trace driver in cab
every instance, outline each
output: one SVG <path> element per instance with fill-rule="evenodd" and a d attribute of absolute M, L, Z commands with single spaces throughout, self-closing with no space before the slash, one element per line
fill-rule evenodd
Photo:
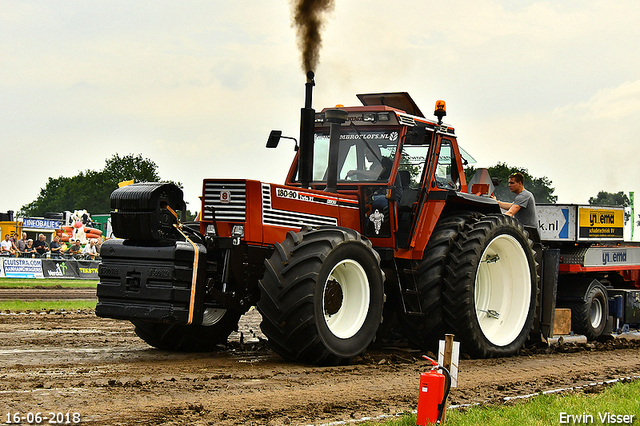
<path fill-rule="evenodd" d="M 358 181 L 388 181 L 393 167 L 393 159 L 382 155 L 379 146 L 375 144 L 367 144 L 364 150 L 364 169 L 357 169 L 349 170 L 346 175 L 347 180 Z M 403 193 L 403 188 L 400 179 L 396 175 L 395 187 L 396 201 L 400 201 Z M 374 205 L 376 204 L 375 200 L 386 198 L 386 189 L 383 188 L 376 191 L 372 196 Z"/>
<path fill-rule="evenodd" d="M 381 155 L 380 148 L 376 145 L 367 145 L 364 152 L 365 166 L 365 170 L 357 169 L 349 170 L 347 173 L 346 178 L 350 180 L 388 180 L 393 164 L 392 160 Z M 367 170 L 366 168 L 367 164 L 371 164 Z"/>

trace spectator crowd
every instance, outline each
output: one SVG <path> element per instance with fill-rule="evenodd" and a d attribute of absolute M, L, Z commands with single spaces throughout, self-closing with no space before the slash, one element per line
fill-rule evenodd
<path fill-rule="evenodd" d="M 26 232 L 23 232 L 20 239 L 17 239 L 17 235 L 12 236 L 7 233 L 0 244 L 0 255 L 4 256 L 27 257 L 40 258 L 63 259 L 95 260 L 100 258 L 100 249 L 102 241 L 99 239 L 91 239 L 88 244 L 82 246 L 81 241 L 71 239 L 69 244 L 61 241 L 59 236 L 55 236 L 53 240 L 49 243 L 46 242 L 46 237 L 42 233 L 38 235 L 38 239 L 34 243 L 33 239 L 28 239 Z"/>

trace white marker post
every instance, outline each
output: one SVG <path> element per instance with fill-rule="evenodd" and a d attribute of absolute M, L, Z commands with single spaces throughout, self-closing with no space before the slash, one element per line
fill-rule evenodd
<path fill-rule="evenodd" d="M 459 342 L 454 342 L 453 339 L 454 335 L 450 334 L 445 334 L 445 340 L 440 340 L 439 344 L 438 363 L 449 370 L 451 377 L 451 387 L 453 388 L 457 387 L 460 344 Z M 447 352 L 447 342 L 448 341 L 450 346 Z"/>

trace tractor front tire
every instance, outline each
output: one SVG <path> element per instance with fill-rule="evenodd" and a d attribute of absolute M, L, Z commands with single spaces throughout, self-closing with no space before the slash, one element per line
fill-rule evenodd
<path fill-rule="evenodd" d="M 323 227 L 318 229 L 304 228 L 299 232 L 290 231 L 283 242 L 276 245 L 273 255 L 265 261 L 266 269 L 264 277 L 259 284 L 261 295 L 257 307 L 262 316 L 261 328 L 273 350 L 286 359 L 297 362 L 319 365 L 335 365 L 348 364 L 371 344 L 381 323 L 384 298 L 384 274 L 380 267 L 380 258 L 372 248 L 370 241 L 351 229 L 332 227 Z"/>
<path fill-rule="evenodd" d="M 448 327 L 461 343 L 461 350 L 473 356 L 483 358 L 514 355 L 521 349 L 528 337 L 533 326 L 537 297 L 538 279 L 533 245 L 522 225 L 517 220 L 505 215 L 486 215 L 467 224 L 452 247 L 443 292 L 445 317 Z"/>

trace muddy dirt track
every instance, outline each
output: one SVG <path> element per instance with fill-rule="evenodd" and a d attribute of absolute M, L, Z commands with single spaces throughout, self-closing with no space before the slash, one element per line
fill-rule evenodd
<path fill-rule="evenodd" d="M 75 300 L 97 300 L 96 292 L 96 288 L 64 288 L 59 286 L 55 287 L 50 287 L 18 288 L 14 289 L 6 288 L 0 289 L 0 300 Z"/>
<path fill-rule="evenodd" d="M 241 333 L 233 333 L 228 345 L 216 353 L 178 354 L 153 349 L 137 338 L 128 322 L 97 318 L 91 312 L 30 314 L 0 314 L 0 414 L 4 423 L 8 413 L 71 413 L 80 413 L 82 423 L 101 425 L 223 425 L 244 424 L 267 425 L 298 425 L 321 424 L 409 412 L 417 408 L 419 374 L 427 369 L 418 352 L 403 348 L 386 348 L 372 351 L 351 366 L 337 367 L 319 367 L 299 365 L 286 362 L 273 353 L 259 339 L 259 313 L 252 311 L 241 320 Z M 584 345 L 564 344 L 552 353 L 536 353 L 505 359 L 481 360 L 461 360 L 460 387 L 452 390 L 450 404 L 502 403 L 504 397 L 520 395 L 636 375 L 640 375 L 640 359 L 637 341 L 618 340 L 606 344 Z M 586 386 L 587 391 L 598 387 Z"/>

